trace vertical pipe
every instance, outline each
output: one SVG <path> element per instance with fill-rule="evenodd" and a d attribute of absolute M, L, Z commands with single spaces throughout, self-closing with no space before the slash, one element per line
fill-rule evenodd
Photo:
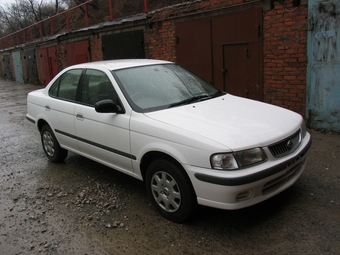
<path fill-rule="evenodd" d="M 67 28 L 68 32 L 70 32 L 70 28 L 69 19 L 68 11 L 66 11 L 65 16 L 66 14 L 66 18 Z"/>
<path fill-rule="evenodd" d="M 54 35 L 54 31 L 53 22 L 52 18 L 48 19 L 50 20 L 50 25 L 51 35 L 53 36 Z"/>
<path fill-rule="evenodd" d="M 17 45 L 21 44 L 20 43 L 19 32 L 16 33 L 17 41 Z"/>
<path fill-rule="evenodd" d="M 39 23 L 40 39 L 44 38 L 43 37 L 42 24 L 42 22 Z"/>
<path fill-rule="evenodd" d="M 32 26 L 30 26 L 30 38 L 32 42 L 33 40 L 33 33 Z"/>
<path fill-rule="evenodd" d="M 24 44 L 26 44 L 26 30 L 23 30 Z"/>
<path fill-rule="evenodd" d="M 144 12 L 147 13 L 148 11 L 148 1 L 146 0 L 144 0 Z"/>
<path fill-rule="evenodd" d="M 113 19 L 113 4 L 112 0 L 109 0 L 110 15 L 110 21 L 114 20 Z"/>
<path fill-rule="evenodd" d="M 86 27 L 90 26 L 89 25 L 88 14 L 87 4 L 85 2 L 84 6 L 85 10 L 85 15 Z"/>

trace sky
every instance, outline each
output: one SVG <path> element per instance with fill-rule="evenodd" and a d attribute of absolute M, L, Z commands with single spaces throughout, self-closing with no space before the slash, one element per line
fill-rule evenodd
<path fill-rule="evenodd" d="M 5 6 L 6 4 L 15 3 L 15 0 L 0 0 L 0 4 L 1 6 Z"/>
<path fill-rule="evenodd" d="M 15 3 L 15 0 L 0 0 L 0 5 L 6 5 L 4 4 L 8 3 L 6 4 Z"/>
<path fill-rule="evenodd" d="M 14 3 L 17 1 L 15 0 L 0 0 L 0 4 L 1 6 L 5 6 L 7 4 Z M 48 0 L 44 0 L 44 1 L 49 2 Z"/>

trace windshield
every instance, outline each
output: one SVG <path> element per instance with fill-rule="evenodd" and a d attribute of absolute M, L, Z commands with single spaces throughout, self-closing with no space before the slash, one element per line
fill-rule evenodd
<path fill-rule="evenodd" d="M 176 64 L 162 64 L 160 65 L 156 65 L 137 67 L 112 71 L 112 72 L 124 94 L 133 109 L 138 112 L 146 112 L 168 108 L 212 98 L 223 94 L 223 93 L 204 80 Z"/>

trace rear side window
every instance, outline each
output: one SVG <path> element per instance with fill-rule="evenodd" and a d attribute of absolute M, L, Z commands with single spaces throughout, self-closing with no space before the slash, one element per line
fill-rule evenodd
<path fill-rule="evenodd" d="M 81 69 L 74 69 L 76 70 L 71 70 L 66 72 L 54 82 L 49 91 L 49 95 L 55 97 L 72 101 L 75 101 L 78 84 L 83 70 Z"/>

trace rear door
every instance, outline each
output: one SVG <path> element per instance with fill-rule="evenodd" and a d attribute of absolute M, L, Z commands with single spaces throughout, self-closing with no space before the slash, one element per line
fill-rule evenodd
<path fill-rule="evenodd" d="M 44 106 L 45 108 L 45 114 L 47 117 L 48 121 L 60 144 L 63 148 L 78 151 L 78 147 L 77 142 L 75 138 L 75 125 L 74 127 L 75 120 L 74 109 L 76 100 L 76 96 L 79 82 L 83 71 L 82 69 L 76 69 L 67 71 L 55 81 L 49 90 L 50 97 Z"/>
<path fill-rule="evenodd" d="M 88 157 L 121 171 L 126 172 L 131 171 L 131 159 L 133 158 L 130 153 L 130 145 L 129 128 L 130 114 L 100 113 L 96 112 L 94 106 L 96 102 L 106 99 L 110 99 L 119 105 L 119 99 L 110 80 L 105 72 L 96 70 L 88 70 L 85 73 L 80 99 L 81 102 L 75 106 L 75 124 L 76 134 L 80 151 Z"/>

